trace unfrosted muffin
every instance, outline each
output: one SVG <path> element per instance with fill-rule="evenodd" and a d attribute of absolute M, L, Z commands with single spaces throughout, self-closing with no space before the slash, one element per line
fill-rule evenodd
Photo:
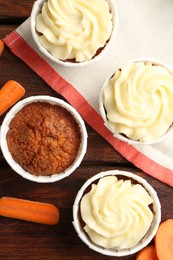
<path fill-rule="evenodd" d="M 100 103 L 101 113 L 104 119 L 106 125 L 113 133 L 117 137 L 128 142 L 133 141 L 144 143 L 149 143 L 156 142 L 165 135 L 172 125 L 173 119 L 173 73 L 166 66 L 160 63 L 148 61 L 137 61 L 135 62 L 129 62 L 116 71 L 104 84 L 101 94 Z"/>
<path fill-rule="evenodd" d="M 46 0 L 48 1 L 41 0 L 35 2 L 31 14 L 31 27 L 33 36 L 37 44 L 41 47 L 40 50 L 44 52 L 47 56 L 55 61 L 59 62 L 64 65 L 85 64 L 86 61 L 91 61 L 101 54 L 109 45 L 115 33 L 118 24 L 117 9 L 115 6 L 115 1 L 97 0 L 89 0 L 85 1 L 69 0 L 66 1 L 62 0 Z"/>
<path fill-rule="evenodd" d="M 87 146 L 87 131 L 83 120 L 78 113 L 72 106 L 60 99 L 54 97 L 44 96 L 35 96 L 29 97 L 17 103 L 6 115 L 2 123 L 0 135 L 1 150 L 6 160 L 14 171 L 15 171 L 23 177 L 32 181 L 48 183 L 60 180 L 70 175 L 80 164 L 86 152 Z"/>
<path fill-rule="evenodd" d="M 103 172 L 94 176 L 83 185 L 76 197 L 73 210 L 74 226 L 80 238 L 90 247 L 96 251 L 108 255 L 121 256 L 135 253 L 148 244 L 155 234 L 159 224 L 161 215 L 159 201 L 155 192 L 149 184 L 143 179 L 129 172 L 119 171 L 115 170 L 111 171 Z"/>
<path fill-rule="evenodd" d="M 45 102 L 36 102 L 24 106 L 15 116 L 10 123 L 6 138 L 9 150 L 14 160 L 24 168 L 25 170 L 34 175 L 41 175 L 45 176 L 60 173 L 66 170 L 74 161 L 78 153 L 81 141 L 81 134 L 79 126 L 72 114 L 63 107 Z"/>

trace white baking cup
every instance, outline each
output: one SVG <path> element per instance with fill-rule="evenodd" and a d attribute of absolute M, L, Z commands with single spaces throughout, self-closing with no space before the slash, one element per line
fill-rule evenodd
<path fill-rule="evenodd" d="M 101 52 L 90 60 L 81 62 L 67 62 L 54 57 L 50 53 L 50 52 L 45 49 L 41 44 L 38 38 L 39 34 L 36 29 L 36 18 L 39 13 L 40 13 L 44 2 L 48 1 L 46 0 L 38 0 L 34 2 L 33 7 L 31 12 L 31 16 L 30 20 L 31 24 L 31 30 L 32 36 L 40 52 L 45 55 L 48 59 L 58 64 L 60 64 L 67 67 L 80 67 L 94 63 L 100 60 L 106 53 L 109 49 L 113 42 L 115 38 L 118 28 L 119 21 L 117 3 L 116 5 L 116 0 L 107 0 L 107 1 L 109 5 L 110 11 L 112 14 L 113 29 L 109 40 L 106 44 L 106 45 Z"/>
<path fill-rule="evenodd" d="M 162 141 L 163 139 L 171 134 L 173 134 L 173 124 L 172 124 L 164 135 L 153 141 L 147 142 L 142 142 L 134 140 L 131 139 L 121 134 L 117 134 L 113 132 L 113 131 L 109 125 L 109 121 L 107 117 L 103 102 L 103 91 L 111 77 L 115 74 L 118 69 L 121 69 L 125 64 L 137 62 L 150 62 L 155 65 L 159 65 L 166 68 L 168 71 L 173 77 L 173 68 L 167 64 L 156 59 L 144 58 L 137 58 L 139 59 L 130 60 L 128 61 L 124 64 L 115 69 L 114 70 L 105 81 L 101 90 L 99 98 L 99 107 L 100 113 L 104 121 L 105 126 L 113 133 L 113 136 L 120 140 L 124 141 L 130 144 L 140 144 L 147 145 L 157 143 Z"/>
<path fill-rule="evenodd" d="M 73 209 L 73 224 L 76 231 L 79 237 L 84 243 L 88 245 L 88 247 L 95 251 L 96 251 L 104 255 L 121 257 L 133 254 L 139 251 L 143 248 L 147 246 L 151 241 L 155 235 L 157 231 L 159 224 L 161 220 L 161 206 L 156 192 L 148 182 L 144 179 L 130 172 L 114 170 L 103 172 L 102 172 L 98 174 L 87 180 L 78 192 L 74 202 Z M 80 221 L 79 217 L 80 207 L 80 203 L 86 189 L 94 182 L 105 176 L 110 176 L 112 175 L 119 176 L 119 179 L 123 179 L 123 176 L 127 177 L 136 181 L 143 186 L 152 198 L 153 200 L 153 220 L 150 228 L 144 237 L 135 247 L 127 249 L 120 250 L 112 249 L 107 249 L 97 245 L 90 240 L 87 234 L 82 227 Z"/>
<path fill-rule="evenodd" d="M 1 149 L 4 157 L 13 170 L 26 179 L 36 182 L 41 183 L 50 183 L 61 180 L 62 179 L 70 175 L 80 164 L 86 152 L 87 148 L 87 133 L 85 125 L 83 120 L 76 110 L 70 105 L 62 100 L 54 97 L 46 96 L 42 95 L 40 96 L 32 96 L 23 100 L 18 102 L 7 114 L 4 119 L 1 127 L 0 140 Z M 9 129 L 9 125 L 14 116 L 26 105 L 35 102 L 46 102 L 51 104 L 60 106 L 64 108 L 72 114 L 78 124 L 80 128 L 81 136 L 81 142 L 79 150 L 76 158 L 72 165 L 63 172 L 61 173 L 55 174 L 48 176 L 35 176 L 24 170 L 12 157 L 7 144 L 6 136 Z"/>

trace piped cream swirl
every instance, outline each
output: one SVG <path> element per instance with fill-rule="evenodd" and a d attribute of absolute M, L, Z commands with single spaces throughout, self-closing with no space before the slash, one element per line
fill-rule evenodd
<path fill-rule="evenodd" d="M 160 65 L 154 65 L 149 62 L 136 62 L 132 63 L 128 63 L 116 72 L 103 89 L 103 102 L 106 112 L 109 128 L 116 134 L 124 134 L 132 140 L 138 140 L 142 142 L 150 142 L 155 140 L 162 136 L 166 133 L 173 121 L 173 75 L 164 67 Z"/>
<path fill-rule="evenodd" d="M 81 215 L 83 220 L 86 224 L 84 228 L 92 241 L 96 244 L 105 248 L 125 249 L 134 247 L 145 235 L 150 227 L 154 215 L 148 207 L 153 201 L 147 191 L 139 184 L 132 184 L 130 180 L 118 180 L 116 176 L 107 176 L 100 179 L 98 183 L 92 185 L 91 191 L 84 195 L 81 201 Z"/>
<path fill-rule="evenodd" d="M 62 60 L 74 59 L 78 62 L 89 60 L 95 55 L 98 49 L 104 47 L 106 43 L 109 39 L 111 35 L 113 25 L 112 22 L 112 15 L 109 10 L 109 6 L 106 0 L 62 0 L 48 0 L 43 6 L 40 14 L 38 14 L 36 24 L 36 30 L 40 33 L 39 40 L 42 46 L 46 49 L 55 57 Z"/>

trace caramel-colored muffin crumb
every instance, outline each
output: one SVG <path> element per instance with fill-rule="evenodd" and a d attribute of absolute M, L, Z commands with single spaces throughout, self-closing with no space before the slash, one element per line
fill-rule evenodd
<path fill-rule="evenodd" d="M 81 139 L 81 135 L 79 127 L 75 119 L 72 114 L 62 107 L 57 105 L 53 105 L 45 102 L 38 102 L 36 103 L 28 104 L 17 113 L 10 123 L 9 130 L 7 134 L 7 141 L 9 150 L 14 160 L 22 166 L 25 170 L 34 175 L 41 175 L 46 176 L 60 173 L 67 169 L 74 161 L 77 155 L 80 145 Z"/>

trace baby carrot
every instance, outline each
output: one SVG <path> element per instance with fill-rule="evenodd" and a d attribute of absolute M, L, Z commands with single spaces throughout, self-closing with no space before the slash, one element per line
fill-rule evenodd
<path fill-rule="evenodd" d="M 0 55 L 1 55 L 4 49 L 4 44 L 2 40 L 0 40 Z"/>
<path fill-rule="evenodd" d="M 0 90 L 0 116 L 21 98 L 25 93 L 25 89 L 17 82 L 13 80 L 10 80 L 5 83 L 5 84 Z"/>
<path fill-rule="evenodd" d="M 164 221 L 160 224 L 154 239 L 156 248 L 156 250 L 159 260 L 172 260 L 173 258 L 173 219 L 169 219 L 165 221 Z"/>
<path fill-rule="evenodd" d="M 157 253 L 156 255 L 156 250 L 154 245 L 150 245 L 144 248 L 137 254 L 136 259 L 137 260 L 158 260 Z"/>
<path fill-rule="evenodd" d="M 51 204 L 38 202 L 27 200 L 20 199 L 9 197 L 3 197 L 1 198 L 0 199 L 0 215 L 5 217 L 14 218 L 27 221 L 50 225 L 54 225 L 58 223 L 59 219 L 59 212 L 58 208 Z"/>

